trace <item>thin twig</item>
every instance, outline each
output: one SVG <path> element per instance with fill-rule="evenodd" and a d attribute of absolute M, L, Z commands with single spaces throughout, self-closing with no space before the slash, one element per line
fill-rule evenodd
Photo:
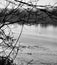
<path fill-rule="evenodd" d="M 22 28 L 17 40 L 13 48 L 9 54 L 8 57 L 9 57 L 12 52 L 20 39 L 23 29 L 24 25 L 22 25 Z"/>

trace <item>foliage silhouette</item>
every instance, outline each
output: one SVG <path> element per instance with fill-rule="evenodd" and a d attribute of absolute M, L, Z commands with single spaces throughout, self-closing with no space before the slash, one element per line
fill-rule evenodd
<path fill-rule="evenodd" d="M 8 23 L 9 24 L 17 23 L 22 25 L 23 24 L 27 24 L 34 25 L 35 23 L 35 25 L 39 24 L 46 25 L 52 25 L 56 26 L 57 24 L 57 17 L 56 12 L 57 10 L 51 12 L 47 11 L 44 9 L 36 9 L 38 10 L 34 12 L 31 8 L 30 12 L 28 9 L 26 9 L 20 12 L 20 9 L 16 9 L 18 10 L 14 9 L 10 11 L 6 14 L 2 12 L 0 12 L 1 16 L 0 14 L 0 21 L 2 20 L 4 15 L 5 15 L 4 21 L 0 22 L 0 23 L 6 22 L 4 24 Z M 40 14 L 39 15 L 39 13 L 40 13 Z"/>

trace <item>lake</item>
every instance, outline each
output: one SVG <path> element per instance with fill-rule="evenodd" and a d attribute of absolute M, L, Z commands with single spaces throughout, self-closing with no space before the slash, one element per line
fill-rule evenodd
<path fill-rule="evenodd" d="M 26 62 L 27 63 L 31 60 L 33 59 L 33 63 L 36 63 L 32 65 L 39 65 L 37 64 L 41 65 L 45 65 L 43 64 L 48 65 L 52 64 L 51 65 L 53 64 L 54 65 L 54 63 L 57 63 L 57 27 L 55 27 L 51 25 L 47 26 L 48 27 L 43 27 L 39 24 L 38 26 L 33 25 L 29 26 L 30 25 L 24 25 L 22 34 L 19 41 L 17 42 L 20 43 L 21 49 L 19 52 L 17 57 L 16 60 L 19 60 L 14 62 L 18 62 L 16 63 L 19 64 L 18 61 L 19 63 L 20 58 L 22 62 Z M 11 36 L 14 36 L 14 38 L 18 38 L 18 36 L 20 33 L 22 26 L 17 24 L 13 24 L 15 25 L 9 25 L 9 26 L 11 29 L 14 34 Z M 5 27 L 7 26 L 3 27 L 7 29 L 5 29 L 5 33 L 8 34 L 10 30 L 9 28 L 7 28 Z M 48 64 L 49 63 L 51 64 Z"/>

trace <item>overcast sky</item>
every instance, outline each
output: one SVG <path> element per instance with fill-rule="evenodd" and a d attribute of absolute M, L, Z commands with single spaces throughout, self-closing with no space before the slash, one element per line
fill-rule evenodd
<path fill-rule="evenodd" d="M 39 0 L 37 4 L 42 5 L 48 5 L 50 3 L 51 5 L 55 5 L 53 4 L 57 2 L 57 0 Z M 0 8 L 4 8 L 6 4 L 5 1 L 6 0 L 0 0 Z M 30 0 L 23 0 L 27 2 Z M 34 1 L 36 0 L 32 0 L 30 1 Z M 13 0 L 11 0 L 11 1 L 12 1 Z M 57 5 L 57 4 L 56 3 L 56 5 Z"/>

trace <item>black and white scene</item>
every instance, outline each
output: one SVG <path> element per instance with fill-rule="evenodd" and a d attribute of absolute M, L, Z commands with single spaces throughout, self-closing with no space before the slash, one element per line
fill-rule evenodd
<path fill-rule="evenodd" d="M 57 0 L 0 0 L 0 65 L 57 65 Z"/>

